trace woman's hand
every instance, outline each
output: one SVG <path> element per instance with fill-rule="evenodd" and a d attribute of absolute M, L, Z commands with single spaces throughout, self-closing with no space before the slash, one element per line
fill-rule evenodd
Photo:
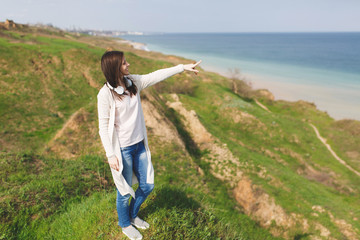
<path fill-rule="evenodd" d="M 183 67 L 184 65 L 184 70 L 189 71 L 191 71 L 195 73 L 196 75 L 199 71 L 194 68 L 196 67 L 203 61 L 201 60 L 199 61 L 197 63 L 193 64 L 184 64 Z"/>
<path fill-rule="evenodd" d="M 117 171 L 119 171 L 119 162 L 116 156 L 115 156 L 108 158 L 108 161 L 111 168 Z"/>

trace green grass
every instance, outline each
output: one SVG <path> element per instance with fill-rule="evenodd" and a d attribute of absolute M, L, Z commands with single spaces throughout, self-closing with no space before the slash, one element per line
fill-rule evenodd
<path fill-rule="evenodd" d="M 268 113 L 253 103 L 246 101 L 231 93 L 221 85 L 200 84 L 194 96 L 180 95 L 180 99 L 189 110 L 194 109 L 201 121 L 211 134 L 219 138 L 221 142 L 226 143 L 229 148 L 235 155 L 240 156 L 239 161 L 249 162 L 257 166 L 263 166 L 274 177 L 278 179 L 284 184 L 285 188 L 281 188 L 271 185 L 270 178 L 260 178 L 257 174 L 258 168 L 253 169 L 253 173 L 249 173 L 253 182 L 261 186 L 276 199 L 277 204 L 281 205 L 288 213 L 299 213 L 310 219 L 318 221 L 328 228 L 337 239 L 342 237 L 337 226 L 329 220 L 329 216 L 324 214 L 317 218 L 313 218 L 311 207 L 315 205 L 320 205 L 329 210 L 340 219 L 344 219 L 356 228 L 360 228 L 359 222 L 355 221 L 353 217 L 358 217 L 359 200 L 358 199 L 360 179 L 335 159 L 316 137 L 315 133 L 308 123 L 301 120 L 300 114 L 295 114 L 296 108 L 292 110 L 291 114 L 283 114 L 276 112 Z M 339 181 L 345 181 L 343 192 L 339 192 L 339 188 L 328 186 L 313 180 L 309 180 L 305 177 L 298 174 L 296 170 L 305 166 L 294 156 L 275 150 L 279 148 L 287 149 L 295 154 L 315 168 L 321 167 L 326 172 L 330 170 L 341 176 Z M 254 116 L 262 123 L 250 122 L 235 123 L 229 112 L 239 110 Z M 286 166 L 263 154 L 263 149 L 268 149 L 277 154 L 286 162 Z M 325 123 L 333 121 L 327 117 L 323 117 Z M 294 144 L 293 135 L 300 141 Z M 241 141 L 246 147 L 238 145 L 237 141 Z M 349 192 L 347 188 L 349 186 L 356 192 Z M 219 100 L 228 98 L 228 102 Z M 286 189 L 292 189 L 289 193 Z M 351 216 L 348 211 L 353 212 Z M 275 110 L 274 106 L 270 109 Z M 261 127 L 263 123 L 265 127 Z"/>
<path fill-rule="evenodd" d="M 73 160 L 52 159 L 30 154 L 18 156 L 3 154 L 1 160 L 1 173 L 2 185 L 0 198 L 5 199 L 2 203 L 1 210 L 2 239 L 88 239 L 92 236 L 102 239 L 111 239 L 117 236 L 123 236 L 120 229 L 117 225 L 117 218 L 115 204 L 115 193 L 108 166 L 101 157 L 91 156 L 86 156 Z M 140 213 L 153 226 L 145 235 L 151 239 L 179 239 L 255 239 L 275 239 L 266 230 L 261 228 L 247 216 L 235 209 L 236 203 L 227 197 L 227 191 L 218 180 L 207 177 L 203 179 L 196 172 L 191 159 L 183 157 L 176 144 L 156 146 L 153 157 L 156 173 L 156 187 L 154 192 L 144 204 Z M 209 197 L 200 183 L 205 183 L 213 194 Z M 155 141 L 149 144 L 155 145 Z"/>
<path fill-rule="evenodd" d="M 0 107 L 0 123 L 4 126 L 1 131 L 2 138 L 8 143 L 7 150 L 11 149 L 15 152 L 19 150 L 34 150 L 51 139 L 57 130 L 61 128 L 67 118 L 79 108 L 88 104 L 91 98 L 94 102 L 97 90 L 90 86 L 81 72 L 85 69 L 98 69 L 93 76 L 100 84 L 103 80 L 99 78 L 99 60 L 103 52 L 101 48 L 94 49 L 85 44 L 66 40 L 43 37 L 36 37 L 29 34 L 28 39 L 36 40 L 39 44 L 30 45 L 25 43 L 11 43 L 1 38 L 0 45 L 0 61 L 5 62 L 4 70 L 10 74 L 3 74 L 0 79 L 6 83 L 5 87 L 0 93 L 0 99 L 2 103 Z M 54 63 L 55 56 L 60 63 Z M 59 118 L 59 112 L 64 116 Z"/>
<path fill-rule="evenodd" d="M 185 193 L 177 188 L 173 189 L 168 187 L 158 187 L 151 196 L 144 204 L 142 214 L 146 214 L 145 220 L 151 224 L 151 228 L 145 231 L 141 230 L 147 239 L 224 239 L 230 237 L 225 228 L 211 212 L 201 210 L 199 204 L 191 198 L 187 198 Z M 122 239 L 126 239 L 117 225 L 117 215 L 114 207 L 116 198 L 115 192 L 106 194 L 96 193 L 79 204 L 73 204 L 69 209 L 69 211 L 58 216 L 55 221 L 43 223 L 43 229 L 39 229 L 38 238 L 43 239 L 110 239 L 122 236 Z M 237 235 L 235 239 L 245 239 Z"/>
<path fill-rule="evenodd" d="M 110 188 L 111 175 L 108 171 L 108 167 L 103 158 L 92 156 L 84 156 L 73 161 L 49 158 L 29 153 L 15 155 L 13 154 L 0 154 L 1 166 L 1 189 L 0 193 L 1 203 L 1 227 L 2 239 L 29 239 L 33 237 L 36 232 L 37 224 L 43 220 L 54 214 L 65 210 L 69 204 L 80 201 L 90 195 L 94 192 Z"/>
<path fill-rule="evenodd" d="M 141 214 L 146 214 L 145 220 L 151 224 L 151 228 L 141 232 L 149 239 L 223 239 L 229 237 L 226 227 L 222 225 L 214 215 L 210 212 L 202 210 L 197 202 L 190 198 L 186 197 L 186 193 L 176 188 L 163 187 L 159 186 L 154 192 L 148 200 L 144 203 L 144 207 Z M 44 223 L 44 229 L 40 230 L 38 236 L 39 239 L 110 239 L 119 236 L 124 236 L 120 239 L 126 239 L 117 225 L 117 216 L 115 206 L 116 195 L 114 191 L 113 193 L 96 193 L 79 204 L 73 204 L 66 213 L 59 215 L 56 220 L 50 223 Z M 241 239 L 238 235 L 235 239 Z"/>
<path fill-rule="evenodd" d="M 114 188 L 104 156 L 86 155 L 69 160 L 60 159 L 55 156 L 37 154 L 62 126 L 72 113 L 83 106 L 89 114 L 96 114 L 96 97 L 97 89 L 90 87 L 81 74 L 82 69 L 91 68 L 90 73 L 100 84 L 104 81 L 98 65 L 100 57 L 104 50 L 91 47 L 85 44 L 63 39 L 55 39 L 34 34 L 22 34 L 7 32 L 7 39 L 0 38 L 1 60 L 6 62 L 2 71 L 1 80 L 7 83 L 5 91 L 0 94 L 2 100 L 0 121 L 6 126 L 1 133 L 5 141 L 12 147 L 2 149 L 1 162 L 1 239 L 87 239 L 91 238 L 112 239 L 122 235 L 117 223 Z M 145 204 L 141 214 L 154 226 L 147 234 L 147 238 L 156 239 L 205 239 L 251 239 L 255 236 L 260 239 L 276 239 L 247 216 L 238 212 L 236 202 L 228 197 L 228 189 L 208 173 L 204 180 L 198 175 L 191 158 L 183 159 L 183 154 L 178 146 L 171 144 L 156 147 L 153 153 L 154 164 L 157 171 L 156 180 L 157 188 Z M 131 53 L 126 53 L 128 61 L 137 63 L 133 68 L 133 72 L 144 73 L 172 65 L 163 61 L 155 61 L 139 57 Z M 192 89 L 181 89 L 180 85 L 173 87 L 173 83 L 182 78 L 176 76 L 167 83 L 157 86 L 156 91 L 168 91 L 185 92 Z M 204 182 L 207 190 L 214 193 L 210 198 L 204 190 Z M 27 86 L 20 91 L 17 90 L 17 86 Z M 19 40 L 11 43 L 8 38 Z M 87 119 L 96 123 L 93 117 Z M 97 136 L 96 141 L 101 141 Z"/>
<path fill-rule="evenodd" d="M 326 212 L 313 217 L 312 205 L 320 205 L 339 219 L 344 219 L 356 229 L 360 229 L 360 224 L 355 218 L 360 219 L 359 205 L 360 179 L 334 159 L 318 139 L 308 122 L 315 124 L 340 156 L 356 169 L 360 167 L 357 162 L 348 157 L 347 152 L 356 151 L 360 140 L 358 122 L 336 122 L 327 115 L 308 104 L 261 100 L 272 112 L 263 111 L 251 98 L 243 99 L 232 92 L 230 80 L 213 73 L 202 72 L 197 78 L 185 73 L 177 75 L 146 90 L 158 111 L 174 125 L 186 147 L 187 156 L 179 145 L 163 141 L 149 133 L 149 140 L 155 172 L 155 189 L 143 206 L 139 214 L 153 226 L 143 233 L 146 239 L 280 239 L 273 236 L 244 213 L 234 198 L 230 185 L 217 179 L 211 174 L 209 163 L 205 162 L 208 151 L 199 149 L 184 126 L 182 116 L 164 103 L 170 99 L 167 93 L 177 93 L 186 108 L 195 110 L 200 121 L 211 134 L 227 145 L 230 151 L 239 158 L 239 162 L 249 163 L 249 167 L 242 169 L 252 181 L 272 197 L 288 214 L 295 213 L 303 215 L 310 223 L 317 222 L 326 227 L 335 239 L 346 239 Z M 100 69 L 100 59 L 104 49 L 73 39 L 64 38 L 64 33 L 35 30 L 27 30 L 23 32 L 0 31 L 0 79 L 2 86 L 0 93 L 1 154 L 0 221 L 0 239 L 125 239 L 117 225 L 114 187 L 105 156 L 94 143 L 101 141 L 96 130 L 94 135 L 92 129 L 97 128 L 96 99 L 98 88 L 90 86 L 83 74 L 86 70 L 100 88 L 105 80 Z M 83 122 L 79 122 L 78 130 L 68 132 L 54 142 L 68 146 L 65 150 L 76 155 L 71 160 L 45 153 L 47 146 L 71 115 L 81 108 L 85 109 Z M 142 74 L 173 65 L 168 62 L 141 57 L 131 52 L 125 52 L 126 58 L 131 64 L 132 72 Z M 299 170 L 306 170 L 306 164 L 321 172 L 334 172 L 335 176 L 330 178 L 329 182 L 311 179 Z M 292 239 L 309 239 L 313 235 L 320 235 L 312 227 L 305 233 L 295 227 L 287 232 Z M 264 167 L 268 173 L 262 178 L 256 173 Z M 272 184 L 272 177 L 279 181 L 282 187 Z M 197 167 L 203 169 L 204 175 L 198 174 Z M 274 156 L 266 155 L 266 150 L 270 151 Z M 244 116 L 235 121 L 237 115 Z"/>

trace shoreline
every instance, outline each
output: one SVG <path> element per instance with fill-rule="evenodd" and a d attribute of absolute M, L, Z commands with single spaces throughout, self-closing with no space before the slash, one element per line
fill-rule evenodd
<path fill-rule="evenodd" d="M 150 50 L 147 46 L 147 45 L 143 43 L 135 42 L 128 40 L 123 39 L 119 40 L 115 40 L 119 43 L 123 44 L 127 44 L 131 45 L 134 49 L 141 50 L 145 51 L 150 52 Z"/>
<path fill-rule="evenodd" d="M 312 85 L 304 83 L 302 84 L 286 81 L 286 77 L 282 82 L 281 77 L 277 77 L 255 73 L 249 73 L 240 71 L 239 77 L 247 82 L 249 82 L 254 90 L 261 89 L 265 89 L 271 92 L 274 96 L 275 100 L 281 100 L 293 102 L 294 101 L 306 101 L 314 104 L 318 110 L 328 113 L 329 116 L 335 120 L 342 120 L 347 119 L 360 121 L 360 106 L 353 105 L 349 105 L 345 99 L 339 98 L 334 99 L 333 95 L 340 95 L 337 93 L 342 92 L 342 96 L 357 95 L 352 88 L 348 90 L 342 89 L 338 89 L 335 87 L 325 87 L 320 84 L 312 84 Z M 119 40 L 123 43 L 126 43 L 130 45 L 135 49 L 150 52 L 157 52 L 167 56 L 172 55 L 190 59 L 194 58 L 191 56 L 182 55 L 176 51 L 174 54 L 156 50 L 149 49 L 146 44 L 127 40 Z M 206 71 L 212 72 L 227 77 L 231 77 L 229 70 L 225 72 L 224 68 L 207 64 L 204 58 L 201 67 Z"/>
<path fill-rule="evenodd" d="M 338 99 L 335 103 L 332 98 L 335 92 L 337 93 L 344 91 L 343 95 L 346 95 L 346 90 L 340 90 L 335 87 L 324 88 L 320 85 L 297 84 L 297 83 L 280 81 L 274 77 L 259 74 L 249 73 L 242 73 L 241 71 L 239 77 L 249 83 L 254 90 L 265 89 L 271 92 L 276 100 L 281 100 L 293 102 L 300 101 L 306 101 L 314 104 L 318 110 L 328 113 L 330 117 L 336 120 L 342 120 L 347 119 L 360 121 L 360 106 L 351 106 L 347 105 L 346 101 L 342 99 Z M 208 65 L 202 69 L 216 73 L 226 77 L 231 77 L 231 74 L 219 68 Z M 310 94 L 315 92 L 318 94 Z M 347 118 L 343 116 L 347 114 Z M 298 94 L 299 91 L 303 94 Z M 354 113 L 352 115 L 348 113 Z M 355 90 L 353 90 L 356 95 Z"/>
<path fill-rule="evenodd" d="M 344 91 L 343 95 L 346 95 L 346 90 L 341 90 L 335 88 L 324 88 L 319 85 L 300 84 L 289 82 L 278 81 L 270 76 L 265 76 L 260 74 L 246 73 L 241 73 L 239 77 L 249 83 L 254 90 L 265 89 L 271 92 L 276 100 L 281 100 L 293 102 L 300 101 L 306 101 L 314 104 L 318 110 L 328 113 L 330 117 L 336 120 L 342 120 L 347 119 L 360 121 L 360 106 L 354 106 L 356 105 L 349 106 L 344 99 L 338 99 L 335 103 L 332 98 L 335 92 L 338 93 Z M 208 66 L 203 70 L 214 72 L 226 77 L 231 77 L 230 74 L 213 67 Z M 298 92 L 302 93 L 302 97 Z M 315 92 L 318 94 L 311 94 Z"/>

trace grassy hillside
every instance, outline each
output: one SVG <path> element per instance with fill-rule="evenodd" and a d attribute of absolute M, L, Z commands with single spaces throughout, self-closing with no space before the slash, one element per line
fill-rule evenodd
<path fill-rule="evenodd" d="M 275 199 L 276 203 L 284 208 L 288 214 L 299 214 L 310 222 L 320 223 L 330 230 L 332 236 L 337 240 L 345 237 L 339 232 L 341 227 L 333 221 L 331 215 L 344 220 L 355 228 L 359 230 L 359 209 L 360 177 L 350 171 L 335 159 L 320 141 L 316 137 L 315 133 L 307 122 L 312 122 L 325 132 L 333 123 L 321 125 L 331 121 L 327 115 L 314 110 L 314 118 L 304 119 L 292 114 L 277 111 L 282 110 L 282 103 L 273 103 L 268 105 L 271 113 L 267 112 L 252 102 L 247 102 L 232 93 L 225 87 L 215 84 L 211 85 L 199 83 L 198 87 L 193 96 L 180 95 L 180 99 L 186 108 L 195 110 L 198 117 L 211 134 L 217 137 L 221 142 L 226 144 L 233 154 L 239 157 L 239 161 L 246 163 L 249 167 L 243 169 L 255 184 L 260 186 Z M 314 211 L 314 206 L 321 206 L 326 210 L 323 214 L 319 214 Z M 357 142 L 348 133 L 349 141 Z M 336 133 L 336 128 L 330 130 Z M 293 111 L 298 110 L 295 105 Z"/>
<path fill-rule="evenodd" d="M 311 104 L 304 102 L 273 101 L 251 90 L 247 96 L 233 92 L 233 80 L 203 70 L 197 77 L 185 72 L 158 84 L 144 92 L 142 98 L 155 172 L 156 186 L 140 213 L 153 227 L 143 232 L 145 239 L 354 239 L 360 238 L 359 210 L 360 177 L 337 161 L 317 137 L 310 123 L 317 127 L 337 154 L 356 171 L 360 171 L 360 122 L 351 120 L 335 121 Z M 0 30 L 0 110 L 1 192 L 1 239 L 113 239 L 124 238 L 117 224 L 114 186 L 98 134 L 96 103 L 96 95 L 105 80 L 100 69 L 100 58 L 107 47 L 124 50 L 132 72 L 142 74 L 183 62 L 181 58 L 136 50 L 113 39 L 74 35 L 64 32 L 27 27 L 22 29 Z M 255 101 L 260 101 L 269 111 L 264 110 Z"/>

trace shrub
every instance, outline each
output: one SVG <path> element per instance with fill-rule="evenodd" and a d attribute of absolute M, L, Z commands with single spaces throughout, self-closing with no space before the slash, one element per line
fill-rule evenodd
<path fill-rule="evenodd" d="M 239 69 L 237 68 L 233 69 L 230 69 L 230 78 L 232 81 L 232 86 L 231 88 L 233 92 L 243 98 L 248 99 L 252 99 L 254 96 L 254 92 L 252 88 L 251 82 L 246 81 L 244 77 L 242 77 Z"/>

